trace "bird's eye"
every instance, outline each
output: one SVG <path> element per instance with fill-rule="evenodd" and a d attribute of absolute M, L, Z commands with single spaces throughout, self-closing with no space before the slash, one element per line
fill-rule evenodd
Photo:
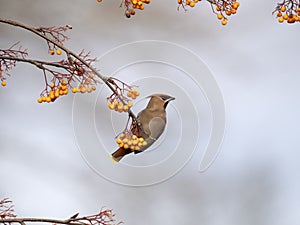
<path fill-rule="evenodd" d="M 163 95 L 161 96 L 160 96 L 163 101 L 164 99 L 164 101 L 170 98 L 170 96 Z"/>

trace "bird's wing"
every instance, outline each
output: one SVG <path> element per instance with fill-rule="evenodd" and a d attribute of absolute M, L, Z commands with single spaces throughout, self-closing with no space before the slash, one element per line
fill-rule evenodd
<path fill-rule="evenodd" d="M 152 139 L 157 140 L 163 132 L 165 127 L 165 122 L 162 118 L 158 117 L 155 117 L 151 119 L 149 123 L 150 137 Z"/>

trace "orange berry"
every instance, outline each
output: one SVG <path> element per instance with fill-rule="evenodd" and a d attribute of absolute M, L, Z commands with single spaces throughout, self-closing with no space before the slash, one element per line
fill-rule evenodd
<path fill-rule="evenodd" d="M 120 105 L 115 109 L 119 112 L 123 112 L 123 106 Z"/>
<path fill-rule="evenodd" d="M 277 17 L 281 17 L 282 15 L 282 13 L 281 12 L 277 12 Z"/>
<path fill-rule="evenodd" d="M 129 145 L 128 144 L 124 144 L 123 148 L 124 147 L 126 149 L 130 148 L 129 147 Z"/>
<path fill-rule="evenodd" d="M 283 17 L 279 17 L 278 20 L 279 23 L 283 23 L 284 21 Z"/>
<path fill-rule="evenodd" d="M 62 80 L 61 83 L 63 85 L 67 85 L 67 82 L 64 80 Z"/>
<path fill-rule="evenodd" d="M 92 85 L 94 86 L 91 87 L 94 92 L 96 90 L 96 86 Z"/>
<path fill-rule="evenodd" d="M 217 16 L 217 17 L 219 20 L 223 19 L 223 16 L 220 12 Z"/>
<path fill-rule="evenodd" d="M 292 17 L 289 17 L 287 21 L 289 23 L 294 23 L 295 21 L 296 20 Z"/>
<path fill-rule="evenodd" d="M 38 103 L 42 103 L 43 101 L 42 97 L 41 97 L 37 99 Z"/>
<path fill-rule="evenodd" d="M 216 11 L 221 11 L 221 8 L 218 6 L 216 6 Z"/>
<path fill-rule="evenodd" d="M 196 6 L 195 5 L 195 3 L 194 2 L 190 2 L 189 6 L 192 7 Z"/>
<path fill-rule="evenodd" d="M 59 97 L 60 93 L 59 95 L 59 90 L 56 90 L 54 94 L 54 95 L 56 98 Z"/>
<path fill-rule="evenodd" d="M 57 49 L 56 52 L 57 55 L 61 55 L 61 53 L 62 53 L 60 49 Z"/>
<path fill-rule="evenodd" d="M 2 81 L 1 84 L 4 88 L 7 84 L 7 82 L 6 81 Z"/>
<path fill-rule="evenodd" d="M 136 135 L 132 135 L 132 139 L 135 140 L 137 139 L 137 136 Z"/>
<path fill-rule="evenodd" d="M 224 27 L 227 23 L 227 20 L 225 19 L 224 18 L 221 22 L 221 23 Z"/>
<path fill-rule="evenodd" d="M 225 11 L 226 15 L 230 16 L 231 15 L 231 11 L 227 10 Z"/>
<path fill-rule="evenodd" d="M 115 106 L 113 106 L 115 105 L 111 103 L 109 104 L 108 105 L 109 109 L 113 110 Z"/>
<path fill-rule="evenodd" d="M 240 3 L 239 2 L 235 2 L 232 7 L 237 10 L 240 5 Z"/>
<path fill-rule="evenodd" d="M 124 105 L 123 110 L 125 112 L 127 112 L 129 109 L 130 108 L 126 105 Z"/>
<path fill-rule="evenodd" d="M 47 97 L 46 98 L 46 102 L 49 102 L 47 103 L 51 102 L 51 98 L 49 96 Z"/>
<path fill-rule="evenodd" d="M 53 49 L 51 49 L 50 51 L 49 49 L 49 53 L 50 55 L 54 55 L 55 53 Z"/>
<path fill-rule="evenodd" d="M 286 11 L 286 7 L 283 5 L 280 10 L 283 12 L 285 12 Z"/>
<path fill-rule="evenodd" d="M 284 14 L 283 17 L 284 20 L 287 20 L 289 18 L 287 14 Z"/>
<path fill-rule="evenodd" d="M 54 94 L 50 94 L 50 98 L 51 100 L 55 98 Z"/>
<path fill-rule="evenodd" d="M 73 93 L 76 93 L 77 92 L 77 88 L 75 87 L 73 87 L 72 90 Z"/>
<path fill-rule="evenodd" d="M 50 85 L 51 88 L 54 88 L 55 86 L 54 82 L 53 84 L 52 82 Z"/>
<path fill-rule="evenodd" d="M 81 93 L 85 93 L 86 91 L 86 87 L 83 86 L 80 90 Z"/>
<path fill-rule="evenodd" d="M 132 94 L 129 90 L 129 92 L 127 92 L 127 96 L 130 97 L 132 96 Z"/>

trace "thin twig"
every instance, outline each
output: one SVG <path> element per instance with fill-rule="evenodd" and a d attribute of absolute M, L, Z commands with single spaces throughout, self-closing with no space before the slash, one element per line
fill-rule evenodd
<path fill-rule="evenodd" d="M 41 33 L 40 28 L 36 28 L 26 25 L 22 23 L 6 19 L 2 18 L 0 18 L 0 22 L 14 26 L 22 28 L 31 32 L 37 35 L 51 43 L 58 47 L 67 53 L 67 55 L 71 55 L 72 56 L 76 59 L 78 60 L 87 67 L 97 76 L 104 82 L 109 78 L 100 74 L 97 70 L 84 60 L 78 56 L 78 55 L 62 45 L 58 42 L 48 37 L 42 32 Z"/>
<path fill-rule="evenodd" d="M 46 65 L 55 67 L 65 69 L 65 70 L 69 69 L 69 67 L 61 64 L 62 63 L 56 62 L 50 62 L 38 60 L 32 59 L 21 58 L 15 57 L 11 57 L 1 56 L 1 59 L 8 60 L 17 61 L 32 64 L 40 68 L 41 65 Z"/>

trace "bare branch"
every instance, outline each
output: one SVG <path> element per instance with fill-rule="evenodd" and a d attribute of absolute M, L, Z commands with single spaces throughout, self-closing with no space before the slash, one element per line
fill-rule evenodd
<path fill-rule="evenodd" d="M 22 225 L 26 225 L 28 223 L 44 223 L 57 224 L 80 225 L 118 225 L 122 223 L 122 222 L 115 223 L 115 214 L 113 214 L 112 210 L 104 208 L 100 209 L 99 213 L 92 215 L 78 217 L 79 213 L 74 214 L 74 215 L 67 219 L 62 219 L 40 218 L 18 218 L 14 213 L 13 204 L 12 206 L 12 201 L 7 198 L 0 201 L 0 223 L 5 225 L 9 224 L 18 223 Z"/>
<path fill-rule="evenodd" d="M 2 18 L 0 18 L 0 22 L 14 26 L 19 27 L 23 29 L 27 30 L 39 36 L 48 42 L 51 43 L 58 48 L 62 49 L 66 53 L 68 57 L 72 56 L 73 57 L 79 61 L 84 65 L 90 69 L 91 69 L 92 72 L 102 80 L 103 80 L 105 83 L 108 78 L 100 74 L 96 69 L 97 68 L 92 67 L 90 63 L 87 62 L 78 55 L 62 45 L 62 42 L 57 41 L 57 39 L 53 39 L 53 36 L 49 37 L 46 34 L 50 32 L 45 32 L 45 29 L 40 27 L 39 28 L 35 28 L 24 24 L 19 22 L 14 21 Z M 69 25 L 65 26 L 67 27 L 71 26 Z"/>
<path fill-rule="evenodd" d="M 48 83 L 46 78 L 46 88 L 41 94 L 41 96 L 38 100 L 38 102 L 53 102 L 59 95 L 67 94 L 67 89 L 63 87 L 65 90 L 59 90 L 62 85 L 60 85 L 66 81 L 62 78 L 68 78 L 66 83 L 67 87 L 71 87 L 73 92 L 79 92 L 83 93 L 95 90 L 95 86 L 86 87 L 92 84 L 97 84 L 96 80 L 94 79 L 94 75 L 101 79 L 113 92 L 121 102 L 123 101 L 122 96 L 118 96 L 118 91 L 115 90 L 115 86 L 110 81 L 110 77 L 104 76 L 97 71 L 97 69 L 92 66 L 92 63 L 96 61 L 96 59 L 90 58 L 90 53 L 85 53 L 84 50 L 77 54 L 65 47 L 62 43 L 69 38 L 63 34 L 66 30 L 73 28 L 69 25 L 61 27 L 52 27 L 48 28 L 42 27 L 35 28 L 22 23 L 2 18 L 0 18 L 0 22 L 3 23 L 21 28 L 31 32 L 46 40 L 50 54 L 54 54 L 54 49 L 59 56 L 61 54 L 61 50 L 66 53 L 67 59 L 57 62 L 44 62 L 30 59 L 26 60 L 24 55 L 5 55 L 0 55 L 0 59 L 4 62 L 5 73 L 6 72 L 16 65 L 16 61 L 23 62 L 27 62 L 36 66 L 43 71 L 45 78 L 47 73 L 49 73 L 53 75 L 52 83 Z M 52 66 L 61 68 L 67 70 L 67 75 L 48 68 L 45 66 Z M 70 83 L 75 80 L 80 82 L 79 88 L 72 88 Z M 130 117 L 136 122 L 136 117 L 130 108 L 128 111 Z M 0 77 L 3 81 L 2 71 L 0 66 Z M 12 63 L 8 65 L 6 62 Z M 14 51 L 11 48 L 10 51 Z M 8 61 L 10 57 L 11 61 Z"/>

